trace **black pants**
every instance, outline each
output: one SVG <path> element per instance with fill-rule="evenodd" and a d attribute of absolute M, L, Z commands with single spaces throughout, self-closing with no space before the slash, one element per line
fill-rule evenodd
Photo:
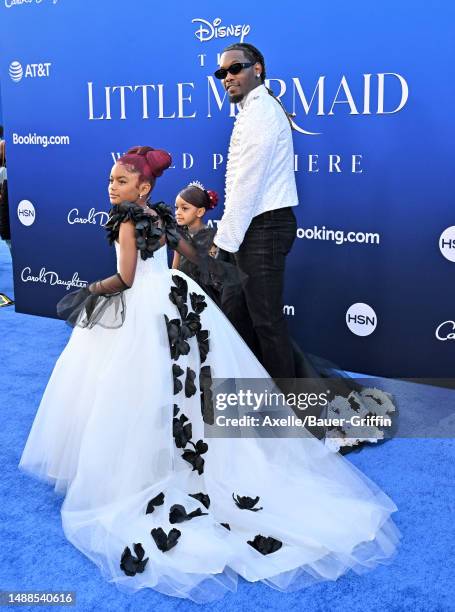
<path fill-rule="evenodd" d="M 293 351 L 283 310 L 283 293 L 285 261 L 295 239 L 297 226 L 295 215 L 291 207 L 266 212 L 253 218 L 238 252 L 230 257 L 248 277 L 243 287 L 225 288 L 222 295 L 221 307 L 224 312 L 272 378 L 295 378 L 295 368 Z"/>

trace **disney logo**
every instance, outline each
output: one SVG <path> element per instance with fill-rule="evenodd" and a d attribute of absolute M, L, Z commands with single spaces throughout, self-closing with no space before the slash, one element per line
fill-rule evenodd
<path fill-rule="evenodd" d="M 109 213 L 104 211 L 96 212 L 94 208 L 90 209 L 87 217 L 80 217 L 78 208 L 74 208 L 69 211 L 67 220 L 69 224 L 97 224 L 97 217 L 98 219 L 98 223 L 101 227 L 105 225 L 109 218 Z"/>
<path fill-rule="evenodd" d="M 214 19 L 212 23 L 206 20 L 199 18 L 194 18 L 191 23 L 198 23 L 200 24 L 199 28 L 195 31 L 195 35 L 199 40 L 201 42 L 206 42 L 214 38 L 239 37 L 242 43 L 244 39 L 251 30 L 251 26 L 245 24 L 222 26 L 220 26 L 222 19 L 218 18 Z"/>
<path fill-rule="evenodd" d="M 451 320 L 441 323 L 437 328 L 435 334 L 437 339 L 443 341 L 451 340 L 455 340 L 455 321 Z"/>
<path fill-rule="evenodd" d="M 74 273 L 72 279 L 69 281 L 65 281 L 60 279 L 57 272 L 51 271 L 46 271 L 45 267 L 41 268 L 39 275 L 35 276 L 31 275 L 31 267 L 25 267 L 21 273 L 21 280 L 24 282 L 30 282 L 47 284 L 48 283 L 52 286 L 58 285 L 65 286 L 68 291 L 71 287 L 80 288 L 87 287 L 88 282 L 80 279 L 77 272 Z"/>
<path fill-rule="evenodd" d="M 4 3 L 6 8 L 10 8 L 14 6 L 26 4 L 40 4 L 44 1 L 42 0 L 5 0 Z M 58 0 L 52 0 L 53 5 L 57 4 Z"/>

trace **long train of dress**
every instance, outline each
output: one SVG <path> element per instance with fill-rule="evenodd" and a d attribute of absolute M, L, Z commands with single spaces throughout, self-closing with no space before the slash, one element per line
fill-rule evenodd
<path fill-rule="evenodd" d="M 168 269 L 166 248 L 160 248 L 148 261 L 138 260 L 134 286 L 124 293 L 126 308 L 125 324 L 114 330 L 95 325 L 92 329 L 76 328 L 58 360 L 43 397 L 20 462 L 20 468 L 52 483 L 57 491 L 66 495 L 61 510 L 64 535 L 99 567 L 104 577 L 126 591 L 150 587 L 163 593 L 200 602 L 211 601 L 236 588 L 238 576 L 285 591 L 296 590 L 320 580 L 334 580 L 350 569 L 361 572 L 392 560 L 400 535 L 390 517 L 397 509 L 393 501 L 353 465 L 312 436 L 289 438 L 204 438 L 204 422 L 201 415 L 200 374 L 209 372 L 212 378 L 269 378 L 267 373 L 214 302 L 205 295 L 206 308 L 194 295 L 205 296 L 199 286 L 183 273 Z M 188 338 L 189 352 L 171 355 L 172 323 L 182 326 L 186 311 L 180 297 L 208 333 L 208 340 L 199 334 Z"/>

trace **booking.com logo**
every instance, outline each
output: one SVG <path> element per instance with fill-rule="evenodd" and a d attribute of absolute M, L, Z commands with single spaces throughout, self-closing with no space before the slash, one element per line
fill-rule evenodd
<path fill-rule="evenodd" d="M 336 245 L 341 245 L 347 243 L 373 244 L 380 245 L 380 234 L 376 232 L 365 232 L 359 231 L 357 232 L 351 231 L 327 229 L 325 225 L 321 227 L 315 226 L 312 228 L 297 228 L 296 237 L 312 240 L 334 241 Z"/>
<path fill-rule="evenodd" d="M 16 60 L 11 62 L 9 69 L 9 75 L 13 82 L 20 82 L 24 78 L 35 78 L 50 77 L 50 68 L 51 64 L 50 62 L 27 64 L 25 65 L 25 69 L 19 61 Z"/>

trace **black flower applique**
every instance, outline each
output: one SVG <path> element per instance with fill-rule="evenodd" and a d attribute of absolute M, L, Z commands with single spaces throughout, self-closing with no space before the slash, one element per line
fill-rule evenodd
<path fill-rule="evenodd" d="M 229 524 L 227 523 L 219 523 L 228 530 L 230 531 L 231 529 Z"/>
<path fill-rule="evenodd" d="M 179 311 L 180 316 L 182 320 L 186 318 L 188 313 L 187 300 L 188 288 L 186 280 L 184 278 L 177 275 L 172 276 L 173 281 L 176 286 L 171 288 L 169 295 L 169 299 L 176 305 Z"/>
<path fill-rule="evenodd" d="M 173 435 L 176 447 L 179 448 L 184 448 L 190 440 L 192 435 L 192 425 L 189 421 L 187 417 L 182 413 L 179 418 L 173 417 Z"/>
<path fill-rule="evenodd" d="M 184 370 L 177 364 L 173 364 L 172 369 L 173 373 L 174 389 L 174 395 L 178 394 L 183 388 L 183 384 L 179 379 L 178 377 L 182 376 L 184 372 Z"/>
<path fill-rule="evenodd" d="M 197 509 L 189 513 L 187 513 L 183 505 L 175 504 L 171 506 L 169 514 L 169 522 L 172 524 L 179 523 L 190 520 L 193 518 L 201 516 L 208 515 L 208 513 L 203 513 L 199 507 Z"/>
<path fill-rule="evenodd" d="M 153 253 L 161 247 L 160 241 L 165 231 L 159 227 L 159 216 L 155 213 L 151 211 L 149 207 L 145 209 L 137 204 L 125 201 L 118 205 L 114 205 L 109 214 L 109 218 L 105 226 L 108 240 L 111 245 L 118 239 L 121 223 L 129 220 L 134 223 L 135 229 L 136 245 L 143 260 L 153 257 Z"/>
<path fill-rule="evenodd" d="M 195 336 L 201 329 L 200 316 L 194 312 L 190 312 L 185 319 L 182 320 L 182 332 L 186 339 Z"/>
<path fill-rule="evenodd" d="M 163 222 L 164 227 L 163 230 L 165 233 L 167 241 L 170 247 L 175 250 L 177 248 L 180 238 L 176 221 L 173 215 L 172 209 L 163 202 L 159 202 L 150 206 L 159 216 Z"/>
<path fill-rule="evenodd" d="M 258 495 L 255 499 L 247 496 L 238 496 L 240 495 L 235 496 L 233 492 L 232 496 L 237 507 L 241 509 L 246 509 L 251 511 L 256 512 L 263 509 L 262 507 L 258 508 L 254 508 L 260 498 Z"/>
<path fill-rule="evenodd" d="M 215 420 L 213 399 L 211 370 L 210 366 L 202 366 L 200 370 L 199 382 L 201 397 L 201 411 L 204 422 L 213 426 Z"/>
<path fill-rule="evenodd" d="M 197 471 L 200 476 L 204 472 L 204 459 L 201 455 L 207 452 L 208 446 L 203 440 L 199 440 L 195 445 L 191 440 L 187 441 L 193 446 L 194 450 L 185 450 L 182 456 L 184 460 L 190 463 L 193 467 L 193 471 Z"/>
<path fill-rule="evenodd" d="M 196 375 L 196 373 L 189 367 L 188 366 L 186 371 L 185 388 L 185 395 L 188 399 L 189 398 L 195 394 L 197 390 L 196 386 L 195 386 L 194 382 Z"/>
<path fill-rule="evenodd" d="M 181 327 L 181 323 L 179 319 L 174 319 L 170 320 L 166 315 L 164 315 L 166 323 L 168 335 L 171 357 L 172 359 L 177 360 L 182 355 L 187 355 L 190 350 L 190 346 L 186 341 Z"/>
<path fill-rule="evenodd" d="M 153 256 L 154 252 L 162 247 L 160 241 L 164 231 L 158 226 L 158 219 L 154 220 L 152 219 L 148 219 L 136 223 L 135 231 L 136 239 L 136 245 L 140 253 L 141 259 L 145 260 Z"/>
<path fill-rule="evenodd" d="M 266 537 L 259 534 L 255 536 L 254 541 L 247 541 L 251 546 L 264 555 L 267 555 L 277 551 L 282 547 L 282 542 L 270 536 Z"/>
<path fill-rule="evenodd" d="M 183 319 L 187 316 L 188 312 L 188 308 L 186 304 L 185 300 L 178 292 L 178 288 L 172 287 L 170 292 L 169 297 L 172 303 L 176 305 L 179 312 L 181 318 Z"/>
<path fill-rule="evenodd" d="M 135 543 L 133 546 L 136 557 L 132 555 L 130 548 L 126 547 L 123 552 L 121 558 L 120 567 L 124 573 L 128 576 L 133 576 L 137 573 L 142 573 L 144 570 L 149 558 L 143 559 L 145 553 L 143 548 L 140 543 Z"/>
<path fill-rule="evenodd" d="M 201 329 L 196 335 L 197 339 L 200 357 L 201 363 L 205 362 L 207 355 L 209 351 L 209 330 Z"/>
<path fill-rule="evenodd" d="M 205 508 L 209 509 L 210 503 L 210 499 L 208 495 L 201 492 L 193 494 L 189 494 L 189 496 L 190 496 L 197 500 L 205 506 Z"/>
<path fill-rule="evenodd" d="M 159 550 L 163 552 L 169 551 L 171 549 L 175 546 L 181 534 L 179 530 L 175 528 L 171 529 L 167 535 L 162 528 L 158 527 L 151 530 L 151 534 Z"/>
<path fill-rule="evenodd" d="M 173 409 L 173 416 L 176 417 L 179 411 L 179 408 L 177 404 L 174 404 Z"/>
<path fill-rule="evenodd" d="M 207 306 L 204 295 L 195 293 L 196 292 L 191 292 L 190 297 L 191 304 L 193 311 L 197 314 L 201 314 L 203 311 Z"/>
<path fill-rule="evenodd" d="M 149 514 L 154 512 L 156 506 L 158 506 L 163 505 L 164 501 L 164 493 L 162 492 L 156 496 L 148 502 L 147 508 L 146 510 L 146 514 Z"/>

